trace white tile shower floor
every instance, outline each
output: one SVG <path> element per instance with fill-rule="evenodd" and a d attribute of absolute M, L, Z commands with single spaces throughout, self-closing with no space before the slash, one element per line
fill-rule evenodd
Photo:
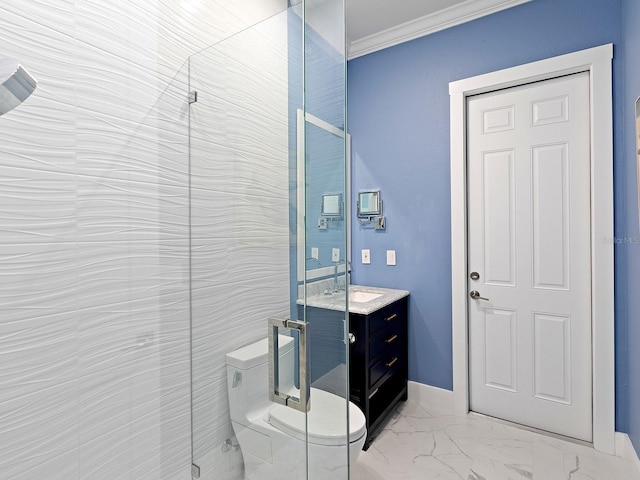
<path fill-rule="evenodd" d="M 439 413 L 410 400 L 400 406 L 395 414 L 367 451 L 361 453 L 351 475 L 352 480 L 575 480 L 640 480 L 640 474 L 633 463 L 625 459 L 598 452 L 590 447 L 515 427 L 478 415 L 455 416 L 450 413 Z"/>

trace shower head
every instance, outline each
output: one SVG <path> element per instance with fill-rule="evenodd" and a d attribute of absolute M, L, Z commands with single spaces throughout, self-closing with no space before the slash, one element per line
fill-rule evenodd
<path fill-rule="evenodd" d="M 30 96 L 37 86 L 37 82 L 34 77 L 29 74 L 26 69 L 19 64 L 16 60 L 0 56 L 0 115 L 5 114 L 20 104 Z"/>

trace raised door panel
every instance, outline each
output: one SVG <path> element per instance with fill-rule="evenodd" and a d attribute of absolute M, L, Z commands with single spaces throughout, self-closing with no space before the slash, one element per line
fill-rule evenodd
<path fill-rule="evenodd" d="M 567 122 L 569 119 L 568 100 L 569 99 L 568 94 L 553 98 L 542 98 L 531 102 L 531 124 L 533 127 L 563 122 Z"/>
<path fill-rule="evenodd" d="M 515 158 L 515 153 L 512 149 L 503 151 L 483 152 L 482 157 L 482 190 L 484 223 L 484 269 L 486 277 L 486 283 L 496 285 L 511 286 L 515 285 Z"/>
<path fill-rule="evenodd" d="M 485 386 L 514 392 L 517 391 L 517 359 L 518 355 L 517 344 L 517 316 L 515 311 L 499 309 L 485 309 L 484 314 L 484 360 L 483 365 Z"/>
<path fill-rule="evenodd" d="M 534 313 L 534 396 L 550 401 L 571 404 L 571 337 L 570 333 L 571 317 L 563 315 L 554 315 L 539 313 Z"/>
<path fill-rule="evenodd" d="M 482 133 L 485 134 L 496 133 L 509 130 L 513 130 L 515 127 L 515 105 L 508 105 L 482 111 Z"/>
<path fill-rule="evenodd" d="M 533 276 L 534 288 L 570 290 L 570 261 L 569 226 L 570 222 L 569 199 L 569 170 L 568 155 L 569 145 L 565 143 L 547 145 L 537 145 L 532 147 L 532 199 L 533 231 Z"/>

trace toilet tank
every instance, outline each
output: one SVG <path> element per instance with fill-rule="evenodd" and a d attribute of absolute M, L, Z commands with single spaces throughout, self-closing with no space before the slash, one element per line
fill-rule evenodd
<path fill-rule="evenodd" d="M 266 338 L 226 354 L 227 374 L 227 383 L 231 420 L 248 426 L 247 419 L 264 412 L 272 404 L 269 400 L 268 339 Z M 294 363 L 294 339 L 280 334 L 278 339 L 279 355 L 279 372 L 281 391 L 290 391 L 293 387 Z"/>

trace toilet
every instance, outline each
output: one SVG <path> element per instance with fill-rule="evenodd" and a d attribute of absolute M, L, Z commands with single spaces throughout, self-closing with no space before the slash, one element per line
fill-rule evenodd
<path fill-rule="evenodd" d="M 308 458 L 309 480 L 325 480 L 329 478 L 347 478 L 347 455 L 350 464 L 354 464 L 366 439 L 365 416 L 357 406 L 349 401 L 349 439 L 346 434 L 347 406 L 345 399 L 337 395 L 311 387 L 310 391 L 311 407 L 305 418 L 304 413 L 270 401 L 268 393 L 268 338 L 226 354 L 228 396 L 232 425 L 244 458 L 246 480 L 281 480 L 306 478 L 306 460 L 305 435 L 308 439 Z M 293 379 L 294 359 L 294 343 L 292 338 L 280 335 L 278 339 L 280 378 Z M 293 383 L 279 386 L 281 390 L 293 389 Z"/>

